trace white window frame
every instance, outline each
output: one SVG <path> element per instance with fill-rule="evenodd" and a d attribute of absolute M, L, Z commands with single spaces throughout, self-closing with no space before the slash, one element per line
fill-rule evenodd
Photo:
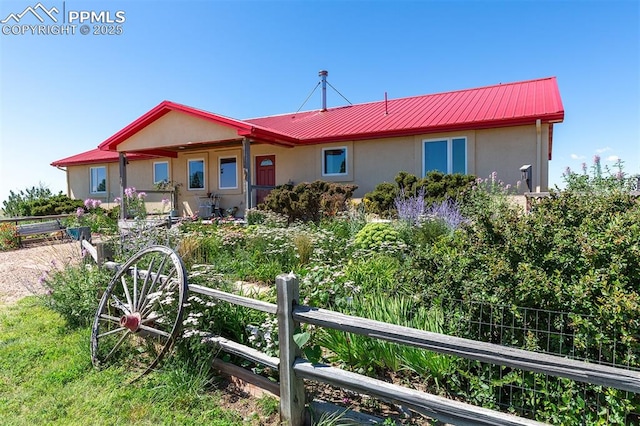
<path fill-rule="evenodd" d="M 218 159 L 218 189 L 223 190 L 238 189 L 238 156 L 234 155 L 230 155 L 226 156 L 220 156 Z M 226 160 L 228 159 L 234 159 L 236 167 L 235 168 L 235 186 L 225 187 L 222 186 L 222 180 L 220 176 L 222 172 L 222 160 Z"/>
<path fill-rule="evenodd" d="M 156 185 L 161 183 L 165 180 L 158 180 L 157 176 L 156 175 L 156 165 L 165 164 L 166 164 L 167 172 L 166 180 L 167 182 L 171 180 L 170 175 L 169 162 L 167 161 L 155 161 L 157 162 L 153 162 L 153 184 Z"/>
<path fill-rule="evenodd" d="M 202 158 L 187 159 L 187 190 L 192 191 L 202 191 L 206 190 L 207 185 L 206 184 L 206 159 Z M 190 164 L 196 162 L 202 162 L 203 176 L 203 186 L 200 188 L 191 188 L 191 171 Z"/>
<path fill-rule="evenodd" d="M 454 136 L 452 137 L 431 139 L 427 139 L 423 140 L 422 149 L 422 174 L 423 178 L 427 174 L 425 156 L 425 147 L 427 143 L 440 142 L 447 142 L 447 169 L 446 174 L 453 174 L 453 139 L 464 139 L 464 174 L 467 174 L 467 163 L 468 141 L 467 137 L 463 136 Z"/>
<path fill-rule="evenodd" d="M 346 176 L 349 174 L 348 157 L 348 146 L 339 146 L 337 147 L 330 147 L 322 148 L 322 166 L 321 172 L 322 176 Z M 337 150 L 340 149 L 344 150 L 345 156 L 345 173 L 326 173 L 326 159 L 325 152 L 329 150 Z"/>
<path fill-rule="evenodd" d="M 90 167 L 90 186 L 89 190 L 90 194 L 106 194 L 107 192 L 107 184 L 108 180 L 107 171 L 107 167 L 105 166 L 97 166 L 93 167 Z M 98 170 L 99 169 L 103 169 L 104 171 L 105 189 L 104 191 L 94 191 L 94 184 L 93 180 L 94 176 L 94 170 Z"/>

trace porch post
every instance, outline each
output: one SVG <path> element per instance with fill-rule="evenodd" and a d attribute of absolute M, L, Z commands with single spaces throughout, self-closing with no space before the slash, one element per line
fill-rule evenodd
<path fill-rule="evenodd" d="M 126 167 L 127 163 L 126 154 L 123 152 L 119 152 L 119 163 L 120 185 L 120 196 L 121 200 L 120 205 L 120 219 L 126 219 L 126 214 L 127 208 L 126 204 L 125 189 L 127 185 Z"/>
<path fill-rule="evenodd" d="M 245 202 L 245 212 L 252 207 L 252 195 L 251 172 L 251 160 L 250 139 L 246 137 L 243 138 L 244 174 Z"/>

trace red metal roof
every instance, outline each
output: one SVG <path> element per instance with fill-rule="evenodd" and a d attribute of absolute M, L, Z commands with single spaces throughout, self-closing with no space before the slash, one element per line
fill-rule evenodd
<path fill-rule="evenodd" d="M 534 124 L 538 118 L 544 123 L 561 122 L 564 118 L 564 111 L 555 76 L 540 79 L 496 85 L 478 88 L 359 104 L 355 105 L 297 113 L 238 120 L 168 101 L 164 101 L 100 144 L 98 149 L 57 161 L 51 165 L 87 164 L 108 161 L 117 161 L 117 154 L 101 156 L 106 151 L 116 151 L 119 144 L 171 111 L 177 111 L 236 129 L 239 137 L 245 136 L 264 142 L 290 146 L 337 141 L 370 139 L 397 136 Z M 164 155 L 159 150 L 156 155 Z"/>
<path fill-rule="evenodd" d="M 558 122 L 564 119 L 564 111 L 555 76 L 542 79 L 511 83 L 458 91 L 404 98 L 375 102 L 308 112 L 250 119 L 244 121 L 297 138 L 300 144 L 397 136 L 413 134 L 533 124 L 538 118 L 545 122 Z"/>
<path fill-rule="evenodd" d="M 118 144 L 122 142 L 171 111 L 177 111 L 233 128 L 237 130 L 239 135 L 251 134 L 256 129 L 255 125 L 231 118 L 165 100 L 142 116 L 100 144 L 98 148 L 102 150 L 108 150 L 115 151 Z M 269 135 L 275 139 L 280 138 L 293 143 L 289 138 L 283 135 L 275 134 L 271 135 L 271 131 L 264 129 L 265 136 Z"/>
<path fill-rule="evenodd" d="M 98 148 L 88 151 L 55 161 L 51 163 L 52 166 L 63 167 L 67 166 L 100 163 L 118 162 L 120 153 L 111 151 L 103 151 Z M 127 154 L 127 160 L 140 160 L 153 158 L 153 156 L 134 154 Z"/>

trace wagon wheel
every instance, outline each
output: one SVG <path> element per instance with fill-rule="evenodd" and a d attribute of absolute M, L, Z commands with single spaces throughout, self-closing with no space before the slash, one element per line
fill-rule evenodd
<path fill-rule="evenodd" d="M 151 246 L 140 251 L 119 268 L 102 297 L 93 323 L 91 341 L 92 362 L 96 367 L 108 364 L 119 363 L 139 373 L 135 380 L 153 369 L 171 347 L 181 330 L 184 303 L 188 291 L 185 266 L 179 256 L 170 248 L 162 246 Z"/>

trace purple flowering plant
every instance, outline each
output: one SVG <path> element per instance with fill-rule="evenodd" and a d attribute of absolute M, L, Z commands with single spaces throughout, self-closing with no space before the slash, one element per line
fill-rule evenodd
<path fill-rule="evenodd" d="M 127 211 L 127 216 L 136 219 L 142 219 L 146 218 L 147 212 L 145 202 L 146 193 L 142 191 L 138 192 L 135 187 L 129 187 L 125 189 L 125 196 L 124 203 L 126 207 Z M 114 201 L 122 206 L 122 200 L 123 201 L 120 197 L 116 197 Z"/>
<path fill-rule="evenodd" d="M 581 173 L 572 171 L 570 167 L 566 167 L 563 176 L 566 190 L 582 192 L 623 190 L 624 191 L 630 191 L 637 188 L 638 182 L 640 176 L 631 176 L 624 172 L 624 163 L 620 158 L 616 158 L 612 168 L 602 164 L 602 158 L 598 155 L 594 155 L 592 164 L 589 171 L 586 163 L 582 163 L 581 168 Z"/>

